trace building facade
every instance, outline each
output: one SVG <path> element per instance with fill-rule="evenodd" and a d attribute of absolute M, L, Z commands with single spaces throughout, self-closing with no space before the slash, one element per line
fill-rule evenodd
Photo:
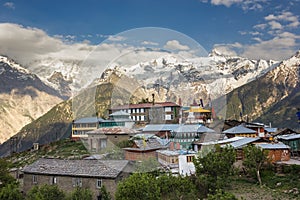
<path fill-rule="evenodd" d="M 122 160 L 71 160 L 49 159 L 40 159 L 30 165 L 26 166 L 23 170 L 24 176 L 23 180 L 24 182 L 23 186 L 23 190 L 25 194 L 34 186 L 38 185 L 40 186 L 46 184 L 52 185 L 55 184 L 61 189 L 66 192 L 71 192 L 77 187 L 88 188 L 92 191 L 94 196 L 93 199 L 97 199 L 101 196 L 100 189 L 103 186 L 114 196 L 118 182 L 129 175 L 125 171 L 128 161 Z"/>

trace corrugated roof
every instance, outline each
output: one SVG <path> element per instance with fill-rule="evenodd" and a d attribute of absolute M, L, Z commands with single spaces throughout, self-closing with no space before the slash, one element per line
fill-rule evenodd
<path fill-rule="evenodd" d="M 178 128 L 173 131 L 176 133 L 188 133 L 197 132 L 198 129 L 200 125 L 196 124 L 181 124 Z"/>
<path fill-rule="evenodd" d="M 87 134 L 91 133 L 92 134 L 135 134 L 139 132 L 133 129 L 128 128 L 119 126 L 115 126 L 113 127 L 104 127 L 94 130 L 87 132 Z"/>
<path fill-rule="evenodd" d="M 87 177 L 95 177 L 112 178 L 116 178 L 119 174 L 126 166 L 129 162 L 126 160 L 71 160 L 53 159 L 49 159 L 41 158 L 32 164 L 24 167 L 23 172 L 26 173 L 42 174 L 53 175 L 78 176 Z"/>
<path fill-rule="evenodd" d="M 130 116 L 130 114 L 126 112 L 122 111 L 118 111 L 114 112 L 108 116 Z"/>
<path fill-rule="evenodd" d="M 273 128 L 265 127 L 264 130 L 270 133 L 274 133 L 277 132 L 278 128 Z"/>
<path fill-rule="evenodd" d="M 84 117 L 86 118 L 81 118 L 74 121 L 75 125 L 77 123 L 97 123 L 103 121 L 103 119 L 102 118 L 92 117 Z"/>
<path fill-rule="evenodd" d="M 202 125 L 197 129 L 198 134 L 199 133 L 215 133 L 215 131 L 214 130 Z"/>
<path fill-rule="evenodd" d="M 283 135 L 277 136 L 278 139 L 289 140 L 300 139 L 300 134 L 290 134 L 288 135 Z"/>
<path fill-rule="evenodd" d="M 117 110 L 133 108 L 151 108 L 153 105 L 152 103 L 143 103 L 139 104 L 131 104 L 116 106 L 111 108 L 111 110 Z M 156 104 L 155 102 L 154 106 L 171 107 L 181 107 L 177 104 L 172 102 L 157 102 Z"/>
<path fill-rule="evenodd" d="M 179 124 L 150 124 L 146 125 L 143 129 L 143 132 L 147 132 L 147 131 L 151 132 L 166 131 L 173 131 L 179 127 Z"/>
<path fill-rule="evenodd" d="M 248 133 L 250 134 L 255 133 L 257 132 L 253 130 L 245 127 L 241 125 L 237 126 L 236 126 L 232 128 L 228 129 L 222 132 L 225 134 L 239 134 Z"/>
<path fill-rule="evenodd" d="M 241 139 L 233 142 L 228 145 L 230 145 L 234 148 L 241 148 L 251 143 L 259 140 L 260 139 L 259 137 L 253 138 L 247 137 L 245 137 Z M 225 146 L 224 144 L 223 146 Z"/>
<path fill-rule="evenodd" d="M 256 146 L 261 147 L 263 149 L 290 149 L 290 146 L 286 145 L 282 143 L 259 143 L 261 144 L 256 144 Z"/>

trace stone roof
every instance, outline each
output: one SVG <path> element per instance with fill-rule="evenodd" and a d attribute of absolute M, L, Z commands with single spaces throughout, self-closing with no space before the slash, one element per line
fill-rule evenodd
<path fill-rule="evenodd" d="M 22 171 L 25 173 L 38 174 L 52 175 L 71 176 L 91 177 L 108 178 L 116 178 L 120 173 L 124 169 L 129 162 L 125 160 L 73 160 L 53 159 L 49 159 L 41 158 L 32 164 L 25 166 Z"/>

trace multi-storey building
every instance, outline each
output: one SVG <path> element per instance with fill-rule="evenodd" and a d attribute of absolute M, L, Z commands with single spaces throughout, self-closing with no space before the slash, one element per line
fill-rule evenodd
<path fill-rule="evenodd" d="M 158 102 L 154 104 L 152 103 L 131 104 L 116 106 L 109 109 L 109 113 L 112 113 L 118 111 L 122 111 L 126 112 L 130 114 L 130 118 L 137 123 L 144 124 L 149 124 L 147 123 L 156 124 L 168 123 L 166 124 L 174 123 L 178 123 L 179 119 L 180 106 L 175 103 L 171 102 Z"/>

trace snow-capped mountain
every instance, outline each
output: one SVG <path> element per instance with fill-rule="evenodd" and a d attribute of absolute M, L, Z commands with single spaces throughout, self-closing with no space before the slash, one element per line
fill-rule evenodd
<path fill-rule="evenodd" d="M 161 100 L 166 100 L 168 93 L 176 93 L 179 87 L 186 89 L 186 93 L 195 93 L 194 98 L 206 98 L 209 96 L 214 98 L 227 93 L 238 87 L 247 83 L 266 73 L 271 69 L 277 66 L 279 62 L 275 61 L 257 60 L 252 60 L 236 56 L 226 55 L 214 49 L 208 57 L 188 58 L 185 59 L 176 55 L 166 54 L 164 52 L 163 56 L 144 62 L 140 62 L 133 65 L 112 64 L 106 68 L 100 82 L 104 82 L 112 71 L 120 75 L 125 75 L 137 80 L 141 86 L 151 92 L 155 89 L 161 98 Z M 60 91 L 63 96 L 71 96 L 72 91 L 74 92 L 80 90 L 83 86 L 82 82 L 91 81 L 91 73 L 97 74 L 96 67 L 88 69 L 81 69 L 82 62 L 77 60 L 60 60 L 48 58 L 48 59 L 36 61 L 30 64 L 28 69 L 36 74 L 46 83 L 52 87 Z"/>
<path fill-rule="evenodd" d="M 0 56 L 0 128 L 0 144 L 15 134 L 24 126 L 44 114 L 56 104 L 62 101 L 62 99 L 57 91 L 43 83 L 36 75 L 31 73 L 17 63 L 5 56 Z"/>

